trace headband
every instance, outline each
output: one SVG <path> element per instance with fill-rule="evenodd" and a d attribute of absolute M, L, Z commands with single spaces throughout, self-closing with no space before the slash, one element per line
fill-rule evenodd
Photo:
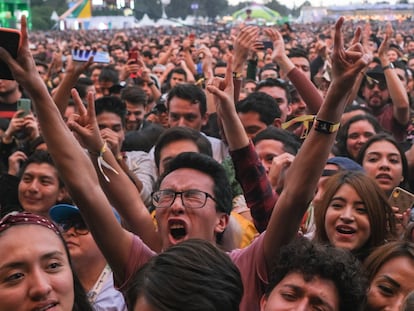
<path fill-rule="evenodd" d="M 51 222 L 48 218 L 42 216 L 27 212 L 12 212 L 3 217 L 0 221 L 0 233 L 4 232 L 11 227 L 17 225 L 25 225 L 30 224 L 39 225 L 47 228 L 51 230 L 58 235 L 60 235 L 60 232 L 57 226 Z"/>

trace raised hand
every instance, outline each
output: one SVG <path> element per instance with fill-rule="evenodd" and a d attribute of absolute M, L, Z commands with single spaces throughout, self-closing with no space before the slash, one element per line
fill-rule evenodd
<path fill-rule="evenodd" d="M 218 77 L 214 77 L 208 82 L 207 86 L 207 90 L 213 94 L 214 94 L 216 109 L 218 116 L 224 120 L 227 114 L 235 112 L 233 93 L 234 95 L 234 88 L 232 74 L 232 56 L 228 60 L 225 77 L 224 79 Z"/>
<path fill-rule="evenodd" d="M 259 32 L 259 28 L 256 26 L 247 26 L 242 28 L 234 40 L 234 47 L 233 72 L 242 72 L 244 63 L 246 62 L 251 47 L 256 43 Z"/>
<path fill-rule="evenodd" d="M 10 175 L 17 176 L 20 170 L 22 163 L 27 160 L 27 155 L 22 151 L 16 151 L 10 155 L 8 159 L 8 174 Z"/>
<path fill-rule="evenodd" d="M 29 114 L 23 118 L 23 127 L 25 128 L 26 132 L 31 140 L 32 140 L 39 136 L 39 128 L 37 120 L 33 114 L 31 113 Z"/>
<path fill-rule="evenodd" d="M 343 16 L 337 20 L 335 27 L 334 46 L 332 60 L 332 76 L 336 83 L 343 83 L 347 88 L 341 91 L 348 91 L 352 86 L 355 79 L 362 69 L 368 65 L 371 60 L 372 56 L 365 52 L 360 42 L 361 36 L 361 29 L 359 26 L 356 31 L 348 49 L 344 49 L 344 44 L 342 31 L 342 27 L 344 20 Z"/>
<path fill-rule="evenodd" d="M 96 119 L 93 93 L 89 92 L 87 97 L 88 105 L 88 109 L 84 106 L 80 97 L 78 93 L 75 89 L 72 89 L 72 96 L 76 107 L 77 107 L 78 114 L 72 114 L 67 123 L 68 127 L 73 131 L 80 144 L 90 152 L 99 154 L 104 144 L 104 140 L 101 137 Z"/>
<path fill-rule="evenodd" d="M 387 23 L 383 40 L 380 45 L 378 49 L 378 55 L 381 60 L 389 59 L 388 58 L 387 53 L 389 49 L 389 40 L 392 36 L 393 34 L 393 29 L 391 23 Z"/>
<path fill-rule="evenodd" d="M 27 21 L 25 16 L 22 16 L 21 21 L 21 45 L 18 52 L 17 58 L 15 60 L 4 48 L 0 47 L 0 58 L 6 62 L 12 73 L 16 81 L 33 97 L 34 95 L 39 93 L 39 90 L 43 90 L 47 88 L 43 80 L 40 76 L 38 72 L 33 58 L 31 52 L 29 48 L 27 28 Z"/>
<path fill-rule="evenodd" d="M 264 29 L 264 31 L 267 36 L 268 36 L 273 43 L 273 47 L 272 60 L 274 59 L 278 62 L 284 58 L 287 57 L 286 54 L 285 46 L 283 38 L 279 31 L 273 28 L 268 28 Z"/>

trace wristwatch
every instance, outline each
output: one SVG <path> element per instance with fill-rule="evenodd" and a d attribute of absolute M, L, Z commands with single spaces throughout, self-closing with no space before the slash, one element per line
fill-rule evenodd
<path fill-rule="evenodd" d="M 393 64 L 394 63 L 389 63 L 389 64 L 383 67 L 382 68 L 383 72 L 384 71 L 388 69 L 394 69 L 395 68 Z"/>
<path fill-rule="evenodd" d="M 316 131 L 327 134 L 330 134 L 335 132 L 338 131 L 340 124 L 341 123 L 334 123 L 327 121 L 325 121 L 315 118 L 313 125 L 313 126 L 315 130 Z"/>

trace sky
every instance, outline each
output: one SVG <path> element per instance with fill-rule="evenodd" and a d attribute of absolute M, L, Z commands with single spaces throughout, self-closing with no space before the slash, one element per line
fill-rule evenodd
<path fill-rule="evenodd" d="M 346 5 L 354 3 L 361 3 L 364 1 L 360 0 L 310 0 L 311 4 L 314 6 L 321 6 L 340 5 Z M 294 4 L 297 7 L 301 5 L 306 1 L 304 0 L 278 0 L 280 4 L 282 4 L 288 7 L 289 8 L 293 8 Z M 245 1 L 241 0 L 228 0 L 229 4 L 234 5 Z M 265 3 L 267 1 L 261 0 L 256 0 L 256 3 L 261 4 Z M 368 3 L 374 3 L 379 1 L 373 0 L 368 0 Z M 388 2 L 392 4 L 396 2 L 396 0 L 389 0 Z M 413 1 L 411 0 L 407 1 L 411 3 Z"/>

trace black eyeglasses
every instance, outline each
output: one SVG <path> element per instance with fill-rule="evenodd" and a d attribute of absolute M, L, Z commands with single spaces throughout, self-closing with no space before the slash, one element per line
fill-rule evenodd
<path fill-rule="evenodd" d="M 366 78 L 366 84 L 369 89 L 374 89 L 375 86 L 379 86 L 377 87 L 382 91 L 386 90 L 387 88 L 387 86 L 386 81 L 380 80 L 375 79 L 365 74 Z"/>
<path fill-rule="evenodd" d="M 70 228 L 74 228 L 75 233 L 78 235 L 85 235 L 89 233 L 89 229 L 88 228 L 84 222 L 80 220 L 66 220 L 68 221 L 61 222 L 57 224 L 62 233 L 66 233 Z"/>
<path fill-rule="evenodd" d="M 168 190 L 160 190 L 152 193 L 152 202 L 155 208 L 167 208 L 171 207 L 175 200 L 178 194 L 181 198 L 182 205 L 186 208 L 193 209 L 203 208 L 206 203 L 208 198 L 211 198 L 215 203 L 216 199 L 211 195 L 209 193 L 194 189 L 178 192 L 172 190 L 166 189 Z"/>

